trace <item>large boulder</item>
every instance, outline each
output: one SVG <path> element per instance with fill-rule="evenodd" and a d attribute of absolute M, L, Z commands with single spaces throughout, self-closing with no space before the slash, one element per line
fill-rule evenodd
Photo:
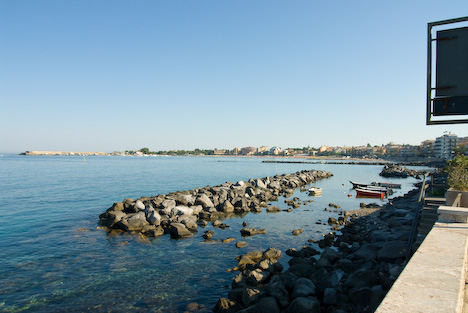
<path fill-rule="evenodd" d="M 276 181 L 273 181 L 269 183 L 268 187 L 272 189 L 280 190 L 281 189 L 281 185 L 280 182 Z"/>
<path fill-rule="evenodd" d="M 193 215 L 193 209 L 186 206 L 175 206 L 172 210 L 172 215 L 176 216 L 189 215 Z"/>
<path fill-rule="evenodd" d="M 355 260 L 362 260 L 366 261 L 375 260 L 377 259 L 377 253 L 376 249 L 372 245 L 365 243 L 353 253 L 349 256 L 350 259 Z"/>
<path fill-rule="evenodd" d="M 396 260 L 401 258 L 405 258 L 407 254 L 407 243 L 403 241 L 391 241 L 391 242 L 384 243 L 386 244 L 378 251 L 377 257 L 379 261 L 392 262 Z"/>
<path fill-rule="evenodd" d="M 255 186 L 259 188 L 266 189 L 267 187 L 264 182 L 260 179 L 256 179 L 255 182 Z"/>
<path fill-rule="evenodd" d="M 269 247 L 263 254 L 263 258 L 266 259 L 279 259 L 281 256 L 281 250 L 274 248 Z"/>
<path fill-rule="evenodd" d="M 225 200 L 223 204 L 221 205 L 220 206 L 218 210 L 222 212 L 229 213 L 235 212 L 234 211 L 234 207 L 229 200 Z"/>
<path fill-rule="evenodd" d="M 111 228 L 118 222 L 127 215 L 126 214 L 126 213 L 122 211 L 107 211 L 99 216 L 101 225 Z"/>
<path fill-rule="evenodd" d="M 250 197 L 255 197 L 257 193 L 256 192 L 254 188 L 252 187 L 248 187 L 246 190 L 246 194 Z"/>
<path fill-rule="evenodd" d="M 281 311 L 279 306 L 275 298 L 276 297 L 265 297 L 261 298 L 255 306 L 255 309 L 260 313 L 280 313 Z"/>
<path fill-rule="evenodd" d="M 367 286 L 371 287 L 377 284 L 378 282 L 378 278 L 376 274 L 371 270 L 365 269 L 361 269 L 349 275 L 344 284 L 345 287 L 351 288 L 363 286 Z"/>
<path fill-rule="evenodd" d="M 314 283 L 309 279 L 305 278 L 301 278 L 297 279 L 293 288 L 291 296 L 292 299 L 295 299 L 299 297 L 305 297 L 312 296 L 316 294 L 316 287 Z"/>
<path fill-rule="evenodd" d="M 233 186 L 240 187 L 245 187 L 246 185 L 247 184 L 243 181 L 239 181 Z"/>
<path fill-rule="evenodd" d="M 163 208 L 171 210 L 176 206 L 176 201 L 172 199 L 167 199 L 163 201 L 161 205 L 162 205 Z"/>
<path fill-rule="evenodd" d="M 258 268 L 253 270 L 246 272 L 246 281 L 248 285 L 251 285 L 256 286 L 256 285 L 264 282 L 270 277 L 271 273 L 268 271 L 263 271 L 262 269 Z"/>
<path fill-rule="evenodd" d="M 195 205 L 197 206 L 193 206 L 189 207 L 193 210 L 193 214 L 195 215 L 199 215 L 199 214 L 203 209 L 204 208 L 200 205 Z"/>
<path fill-rule="evenodd" d="M 277 206 L 273 206 L 275 205 L 267 207 L 266 212 L 269 213 L 275 213 L 283 211 Z"/>
<path fill-rule="evenodd" d="M 260 290 L 255 288 L 245 288 L 242 293 L 241 296 L 241 300 L 245 307 L 246 306 L 247 307 L 256 302 L 257 302 L 260 294 Z"/>
<path fill-rule="evenodd" d="M 257 234 L 266 234 L 266 230 L 265 229 L 249 228 L 244 228 L 240 230 L 242 236 L 251 236 Z"/>
<path fill-rule="evenodd" d="M 339 269 L 335 269 L 330 272 L 325 278 L 321 280 L 318 286 L 318 290 L 322 292 L 328 288 L 334 288 L 338 286 L 342 278 L 344 277 L 345 273 L 343 270 Z"/>
<path fill-rule="evenodd" d="M 328 260 L 329 262 L 333 264 L 334 263 L 338 260 L 340 259 L 340 255 L 337 251 L 330 247 L 325 247 L 324 250 L 321 255 L 321 258 L 324 258 Z"/>
<path fill-rule="evenodd" d="M 191 206 L 195 203 L 195 199 L 192 195 L 182 194 L 178 194 L 173 197 L 176 202 L 177 205 L 187 206 Z"/>
<path fill-rule="evenodd" d="M 315 271 L 315 270 L 314 266 L 308 263 L 295 263 L 297 264 L 293 264 L 289 267 L 288 272 L 300 277 L 310 277 Z"/>
<path fill-rule="evenodd" d="M 237 267 L 242 270 L 243 270 L 247 267 L 246 266 L 251 264 L 252 265 L 257 263 L 256 261 L 252 260 L 249 256 L 245 255 L 241 255 Z"/>
<path fill-rule="evenodd" d="M 229 299 L 222 297 L 217 302 L 213 311 L 216 313 L 234 313 L 237 306 L 235 302 Z"/>
<path fill-rule="evenodd" d="M 112 207 L 108 210 L 117 211 L 123 211 L 124 209 L 124 204 L 121 202 L 117 202 L 115 203 L 114 203 Z"/>
<path fill-rule="evenodd" d="M 348 291 L 348 295 L 350 299 L 354 304 L 362 306 L 366 306 L 370 303 L 370 299 L 372 294 L 372 289 L 366 286 L 358 286 L 353 288 L 352 288 Z"/>
<path fill-rule="evenodd" d="M 147 221 L 152 225 L 159 226 L 161 221 L 161 215 L 157 212 L 154 210 L 153 210 L 147 213 Z"/>
<path fill-rule="evenodd" d="M 169 230 L 171 237 L 171 238 L 176 239 L 182 238 L 189 237 L 193 236 L 193 233 L 188 230 L 183 223 L 171 223 L 170 226 Z"/>
<path fill-rule="evenodd" d="M 210 212 L 202 211 L 200 212 L 199 212 L 198 216 L 200 220 L 210 220 L 212 218 L 212 214 Z"/>
<path fill-rule="evenodd" d="M 242 208 L 246 206 L 247 205 L 245 197 L 238 196 L 233 199 L 232 200 L 232 205 L 236 208 Z"/>
<path fill-rule="evenodd" d="M 185 219 L 181 221 L 189 231 L 193 232 L 197 232 L 198 227 L 195 221 L 190 219 Z"/>
<path fill-rule="evenodd" d="M 146 225 L 141 229 L 141 233 L 147 236 L 154 237 L 160 236 L 164 235 L 164 230 L 161 226 L 149 225 L 150 224 Z"/>
<path fill-rule="evenodd" d="M 317 298 L 315 297 L 309 296 L 311 297 L 299 297 L 294 299 L 291 303 L 287 309 L 287 313 L 321 313 L 320 304 Z"/>
<path fill-rule="evenodd" d="M 269 271 L 271 273 L 280 272 L 283 270 L 283 266 L 275 259 L 263 259 L 258 265 L 258 266 L 260 269 Z"/>
<path fill-rule="evenodd" d="M 281 308 L 285 309 L 289 306 L 290 302 L 289 292 L 287 291 L 286 287 L 282 281 L 275 281 L 274 283 L 272 279 L 272 282 L 265 288 L 265 292 L 267 296 L 269 296 L 274 297 L 281 307 Z"/>
<path fill-rule="evenodd" d="M 144 212 L 140 212 L 136 213 L 127 215 L 128 217 L 126 220 L 127 225 L 127 229 L 128 231 L 132 231 L 141 230 L 145 225 L 149 224 L 147 220 L 146 221 L 146 216 Z"/>
<path fill-rule="evenodd" d="M 208 208 L 213 208 L 214 206 L 213 202 L 211 200 L 206 194 L 203 193 L 198 195 L 195 201 L 195 204 L 200 205 L 205 209 Z"/>
<path fill-rule="evenodd" d="M 139 211 L 141 211 L 145 210 L 145 206 L 142 201 L 138 200 L 135 203 L 134 208 Z"/>
<path fill-rule="evenodd" d="M 333 288 L 326 288 L 324 291 L 323 299 L 323 303 L 327 305 L 336 304 L 338 300 L 337 295 L 337 291 Z"/>

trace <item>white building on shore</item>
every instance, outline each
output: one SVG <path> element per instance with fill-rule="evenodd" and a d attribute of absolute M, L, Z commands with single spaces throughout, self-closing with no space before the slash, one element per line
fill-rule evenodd
<path fill-rule="evenodd" d="M 448 133 L 450 134 L 445 134 L 441 137 L 437 137 L 435 143 L 434 147 L 435 157 L 447 160 L 452 159 L 455 153 L 454 151 L 457 147 L 458 145 L 458 139 L 457 135 Z"/>
<path fill-rule="evenodd" d="M 275 146 L 273 147 L 269 150 L 269 154 L 272 155 L 277 155 L 281 153 L 283 151 L 282 148 Z"/>

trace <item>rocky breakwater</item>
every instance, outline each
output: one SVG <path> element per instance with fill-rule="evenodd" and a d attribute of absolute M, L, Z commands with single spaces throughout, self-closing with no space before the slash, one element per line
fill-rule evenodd
<path fill-rule="evenodd" d="M 418 178 L 419 175 L 424 175 L 425 171 L 418 171 L 409 169 L 405 167 L 394 164 L 389 164 L 391 165 L 385 165 L 383 169 L 379 175 L 385 177 L 393 177 L 406 178 L 410 176 Z"/>
<path fill-rule="evenodd" d="M 377 307 L 405 265 L 412 221 L 418 208 L 417 197 L 419 192 L 415 189 L 402 197 L 394 198 L 389 204 L 382 206 L 361 203 L 361 209 L 344 212 L 344 219 L 335 223 L 344 225 L 341 229 L 341 235 L 330 233 L 317 243 L 319 247 L 308 245 L 299 250 L 291 248 L 285 252 L 290 256 L 289 267 L 284 273 L 276 261 L 281 255 L 280 251 L 270 249 L 264 252 L 252 252 L 239 258 L 239 265 L 234 269 L 242 271 L 233 279 L 232 288 L 227 298 L 220 298 L 214 309 L 215 313 L 226 312 L 309 312 L 314 313 L 325 312 L 330 313 L 373 312 Z M 329 224 L 334 224 L 334 220 L 329 220 Z"/>
<path fill-rule="evenodd" d="M 160 236 L 164 234 L 168 234 L 175 239 L 193 236 L 199 226 L 206 226 L 208 222 L 231 214 L 251 212 L 261 212 L 263 208 L 268 208 L 268 201 L 277 201 L 280 195 L 291 196 L 296 188 L 304 186 L 317 180 L 332 176 L 330 172 L 311 170 L 263 178 L 251 179 L 247 182 L 241 181 L 234 183 L 229 182 L 213 187 L 198 188 L 186 191 L 182 191 L 150 197 L 144 197 L 137 199 L 128 199 L 115 203 L 105 212 L 99 216 L 99 223 L 111 231 L 122 231 L 139 233 L 146 236 Z"/>

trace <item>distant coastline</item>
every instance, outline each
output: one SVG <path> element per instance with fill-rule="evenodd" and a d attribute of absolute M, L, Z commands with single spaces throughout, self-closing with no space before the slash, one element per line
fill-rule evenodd
<path fill-rule="evenodd" d="M 243 158 L 255 158 L 264 159 L 262 163 L 292 163 L 315 164 L 333 164 L 362 165 L 380 165 L 397 164 L 403 166 L 420 166 L 439 167 L 444 165 L 444 161 L 424 158 L 418 158 L 403 160 L 384 159 L 380 158 L 376 159 L 343 157 L 333 156 L 317 156 L 295 155 L 284 156 L 280 155 L 226 155 L 186 154 L 182 155 L 162 154 L 127 154 L 120 152 L 114 152 L 110 153 L 102 152 L 87 152 L 65 151 L 27 151 L 19 154 L 21 155 L 34 156 L 117 156 L 140 157 L 178 157 L 182 156 L 195 157 L 216 157 Z M 289 159 L 283 161 L 278 159 Z M 297 159 L 297 161 L 291 160 L 292 159 Z M 267 160 L 269 159 L 275 159 L 277 160 Z"/>
<path fill-rule="evenodd" d="M 26 151 L 22 153 L 19 154 L 21 155 L 42 156 L 58 156 L 56 155 L 63 156 L 75 156 L 73 155 L 80 156 L 85 156 L 100 155 L 98 156 L 106 155 L 110 155 L 109 153 L 101 152 L 83 152 L 63 151 Z"/>

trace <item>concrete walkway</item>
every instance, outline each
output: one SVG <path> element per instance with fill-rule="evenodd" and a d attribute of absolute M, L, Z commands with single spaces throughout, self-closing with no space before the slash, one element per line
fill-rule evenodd
<path fill-rule="evenodd" d="M 438 222 L 434 226 L 404 269 L 376 311 L 378 313 L 403 312 L 446 313 L 462 312 L 464 304 L 464 298 L 468 241 L 468 224 L 456 223 L 442 223 Z"/>

